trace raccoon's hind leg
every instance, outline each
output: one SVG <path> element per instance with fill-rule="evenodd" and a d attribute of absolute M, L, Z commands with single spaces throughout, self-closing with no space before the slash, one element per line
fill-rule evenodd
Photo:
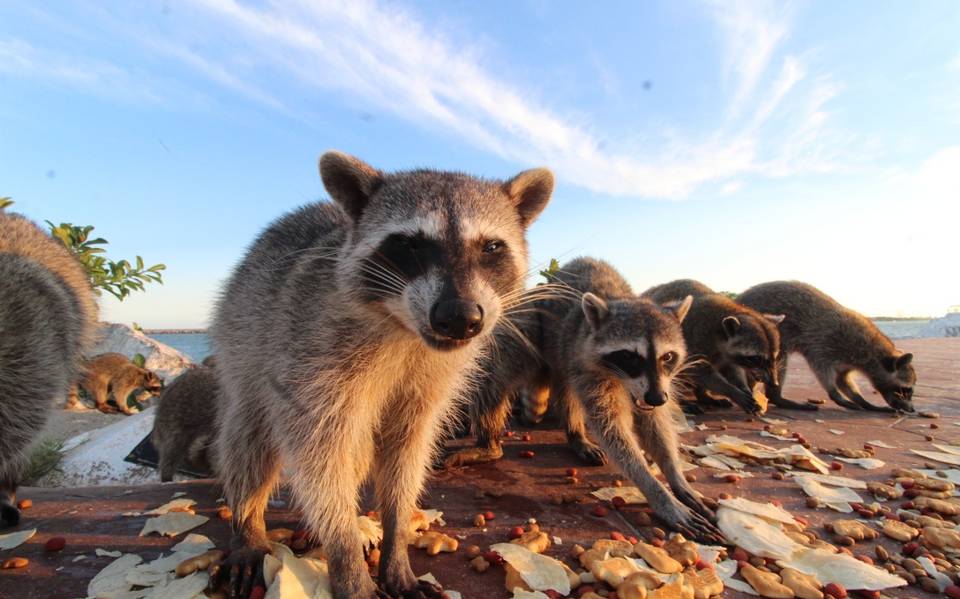
<path fill-rule="evenodd" d="M 443 401 L 426 398 L 419 401 L 404 401 L 405 418 L 384 418 L 379 440 L 374 474 L 378 506 L 381 511 L 384 532 L 379 569 L 379 587 L 386 596 L 413 599 L 442 598 L 442 589 L 417 579 L 410 565 L 408 551 L 411 519 L 426 477 L 433 447 L 440 428 L 440 420 L 446 411 L 437 407 Z"/>
<path fill-rule="evenodd" d="M 110 388 L 109 381 L 97 376 L 87 380 L 85 386 L 87 393 L 94 399 L 96 408 L 100 411 L 106 413 L 111 413 L 116 411 L 108 405 L 108 401 L 110 393 Z"/>
<path fill-rule="evenodd" d="M 648 412 L 639 413 L 635 417 L 635 425 L 639 442 L 645 453 L 659 466 L 676 497 L 687 506 L 711 521 L 716 521 L 716 515 L 702 501 L 699 494 L 694 490 L 681 471 L 675 428 L 669 408 L 658 408 Z"/>
<path fill-rule="evenodd" d="M 631 410 L 615 404 L 617 398 L 593 397 L 584 402 L 591 430 L 595 433 L 609 456 L 640 489 L 646 497 L 655 514 L 666 524 L 690 538 L 712 543 L 723 543 L 723 535 L 708 519 L 684 505 L 650 473 L 643 451 L 638 443 Z"/>
<path fill-rule="evenodd" d="M 837 385 L 841 377 L 841 373 L 836 372 L 832 366 L 826 366 L 810 363 L 810 366 L 821 385 L 826 391 L 830 399 L 843 408 L 855 411 L 861 410 L 860 406 L 846 398 L 840 391 Z"/>
<path fill-rule="evenodd" d="M 528 425 L 532 425 L 539 424 L 543 419 L 549 407 L 550 391 L 550 383 L 548 377 L 539 377 L 529 388 L 520 390 L 517 400 L 520 404 L 522 408 L 521 413 L 521 418 L 524 423 Z"/>
<path fill-rule="evenodd" d="M 849 371 L 837 375 L 836 382 L 838 388 L 842 394 L 864 409 L 870 411 L 890 413 L 897 411 L 893 408 L 888 406 L 878 406 L 871 403 L 864 398 L 860 392 L 856 384 L 852 379 L 853 371 Z"/>
<path fill-rule="evenodd" d="M 583 408 L 567 385 L 559 379 L 555 379 L 552 386 L 552 391 L 559 402 L 560 412 L 564 415 L 567 440 L 569 445 L 580 459 L 590 465 L 601 466 L 606 464 L 607 459 L 601 447 L 591 441 L 587 436 L 586 415 Z"/>
<path fill-rule="evenodd" d="M 119 411 L 127 415 L 132 415 L 138 413 L 128 406 L 128 399 L 130 395 L 138 386 L 137 384 L 133 384 L 124 382 L 122 383 L 118 383 L 112 386 L 112 390 L 115 401 L 118 407 Z"/>
<path fill-rule="evenodd" d="M 236 397 L 233 401 L 224 401 L 225 406 L 221 431 L 217 439 L 220 479 L 228 504 L 232 508 L 234 536 L 230 541 L 230 556 L 210 573 L 209 590 L 217 590 L 225 584 L 230 598 L 246 598 L 255 584 L 263 584 L 262 564 L 264 554 L 271 550 L 266 534 L 264 515 L 269 497 L 277 482 L 280 468 L 276 449 L 269 444 L 269 432 L 254 405 L 239 405 L 241 399 Z"/>

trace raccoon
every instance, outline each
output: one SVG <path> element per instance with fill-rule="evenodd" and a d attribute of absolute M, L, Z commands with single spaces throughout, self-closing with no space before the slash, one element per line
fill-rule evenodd
<path fill-rule="evenodd" d="M 736 300 L 757 310 L 783 313 L 788 317 L 780 326 L 782 353 L 777 365 L 778 377 L 775 385 L 769 387 L 768 394 L 772 400 L 780 397 L 789 353 L 799 353 L 805 358 L 821 384 L 835 403 L 850 410 L 897 411 L 913 412 L 912 398 L 916 377 L 912 363 L 913 354 L 901 352 L 869 319 L 854 311 L 844 307 L 821 291 L 808 284 L 795 281 L 781 281 L 760 284 L 741 293 Z M 864 373 L 889 406 L 877 406 L 867 401 L 861 394 L 851 377 L 855 370 Z"/>
<path fill-rule="evenodd" d="M 678 279 L 673 281 L 652 287 L 646 290 L 642 295 L 649 298 L 665 298 L 665 301 L 670 301 L 688 296 L 699 297 L 716 293 L 713 289 L 698 281 L 691 279 Z"/>
<path fill-rule="evenodd" d="M 685 365 L 686 352 L 681 325 L 693 300 L 689 297 L 662 307 L 636 296 L 621 275 L 606 262 L 581 257 L 563 266 L 552 279 L 569 292 L 535 302 L 541 325 L 539 335 L 540 359 L 530 359 L 530 353 L 500 352 L 500 357 L 487 364 L 473 403 L 480 449 L 491 450 L 491 442 L 502 424 L 502 403 L 516 385 L 530 386 L 545 377 L 549 381 L 551 395 L 565 414 L 568 439 L 580 456 L 593 459 L 593 453 L 605 453 L 640 487 L 658 516 L 686 535 L 715 543 L 723 538 L 711 522 L 715 515 L 703 503 L 680 471 L 675 427 L 670 403 L 675 378 Z M 661 468 L 673 492 L 664 487 L 649 471 L 644 452 Z M 601 447 L 587 439 L 587 429 Z"/>
<path fill-rule="evenodd" d="M 24 450 L 44 425 L 55 400 L 65 396 L 78 373 L 83 352 L 88 348 L 95 335 L 98 308 L 86 273 L 69 251 L 22 216 L 0 211 L 0 352 L 0 526 L 11 526 L 19 523 L 19 512 L 15 504 L 15 493 L 24 462 Z"/>
<path fill-rule="evenodd" d="M 127 399 L 131 393 L 138 389 L 142 389 L 152 396 L 159 395 L 163 387 L 163 382 L 154 372 L 137 366 L 128 358 L 122 354 L 109 352 L 95 356 L 86 362 L 83 373 L 77 385 L 94 398 L 97 409 L 106 413 L 116 411 L 107 404 L 109 397 L 112 393 L 119 410 L 125 414 L 129 415 L 136 413 L 128 407 Z M 73 392 L 70 403 L 76 403 L 77 392 Z"/>
<path fill-rule="evenodd" d="M 739 304 L 723 294 L 713 293 L 694 297 L 689 313 L 683 323 L 683 331 L 688 351 L 700 361 L 691 370 L 694 396 L 701 405 L 729 406 L 725 400 L 717 400 L 711 395 L 719 395 L 730 399 L 748 413 L 760 412 L 761 407 L 754 397 L 754 387 L 758 381 L 769 387 L 775 387 L 778 381 L 776 365 L 780 352 L 780 339 L 777 325 L 784 321 L 783 315 L 762 313 Z M 676 281 L 649 289 L 641 295 L 657 303 L 680 300 L 680 294 L 691 289 L 691 281 Z M 808 404 L 801 404 L 780 398 L 775 405 L 799 409 L 806 409 Z M 697 408 L 687 405 L 685 409 L 696 412 Z"/>
<path fill-rule="evenodd" d="M 329 151 L 320 160 L 320 177 L 335 203 L 312 203 L 278 219 L 259 236 L 230 278 L 219 301 L 211 331 L 220 396 L 215 447 L 216 469 L 235 517 L 234 551 L 213 576 L 213 584 L 227 583 L 233 594 L 245 596 L 261 574 L 263 552 L 269 550 L 262 513 L 282 467 L 309 529 L 328 551 L 333 597 L 440 597 L 441 590 L 416 578 L 408 562 L 406 530 L 430 465 L 434 446 L 466 391 L 498 320 L 523 298 L 527 267 L 526 229 L 546 205 L 553 190 L 553 175 L 546 169 L 527 170 L 506 182 L 484 180 L 460 173 L 425 170 L 384 173 L 349 155 Z M 385 531 L 379 569 L 379 590 L 367 571 L 356 521 L 359 487 L 372 477 Z"/>
<path fill-rule="evenodd" d="M 210 356 L 198 367 L 188 369 L 163 389 L 157 406 L 151 440 L 159 455 L 159 471 L 162 482 L 169 482 L 185 461 L 197 471 L 210 471 L 213 461 L 208 457 L 215 432 L 214 425 L 218 408 L 218 395 L 216 378 L 212 366 L 213 360 Z"/>

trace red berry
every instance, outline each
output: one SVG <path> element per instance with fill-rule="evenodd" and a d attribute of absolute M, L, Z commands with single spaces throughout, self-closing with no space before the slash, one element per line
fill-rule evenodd
<path fill-rule="evenodd" d="M 610 511 L 606 507 L 598 504 L 593 507 L 591 511 L 591 515 L 598 517 L 606 517 Z"/>
<path fill-rule="evenodd" d="M 566 471 L 566 475 L 575 477 L 579 474 L 577 468 L 568 468 Z"/>
<path fill-rule="evenodd" d="M 862 597 L 866 599 L 880 599 L 881 595 L 879 591 L 875 590 L 860 590 L 857 592 L 858 596 Z"/>
<path fill-rule="evenodd" d="M 611 504 L 616 508 L 620 508 L 626 506 L 626 502 L 624 498 L 620 496 L 614 496 L 611 501 Z"/>
<path fill-rule="evenodd" d="M 64 537 L 52 537 L 46 542 L 44 547 L 46 552 L 57 552 L 63 550 L 66 544 L 66 541 Z"/>
<path fill-rule="evenodd" d="M 749 554 L 743 549 L 738 547 L 731 553 L 731 558 L 739 562 L 744 561 L 744 562 L 749 560 Z"/>
<path fill-rule="evenodd" d="M 809 526 L 809 522 L 805 517 L 799 516 L 794 516 L 794 520 L 801 524 L 804 528 L 805 527 Z"/>
<path fill-rule="evenodd" d="M 617 531 L 612 531 L 610 534 L 610 538 L 613 540 L 618 541 L 622 541 L 626 540 L 626 537 L 621 533 Z"/>
<path fill-rule="evenodd" d="M 263 599 L 266 593 L 266 589 L 262 586 L 258 585 L 252 588 L 249 595 L 249 599 Z"/>
<path fill-rule="evenodd" d="M 695 565 L 696 569 L 699 570 L 710 568 L 714 568 L 714 565 L 701 559 L 698 559 Z"/>
<path fill-rule="evenodd" d="M 917 551 L 920 547 L 918 543 L 914 541 L 912 541 L 903 545 L 902 550 L 903 554 L 911 555 Z"/>
<path fill-rule="evenodd" d="M 532 440 L 532 436 L 528 433 L 524 433 L 521 437 L 521 441 L 528 442 Z"/>
<path fill-rule="evenodd" d="M 489 551 L 482 554 L 486 561 L 492 564 L 502 564 L 504 560 L 501 555 L 493 551 Z"/>
<path fill-rule="evenodd" d="M 497 517 L 495 515 L 492 511 L 488 511 L 483 514 L 485 520 L 493 520 Z"/>
<path fill-rule="evenodd" d="M 836 583 L 828 583 L 823 589 L 824 594 L 831 597 L 835 599 L 844 599 L 847 597 L 847 593 L 844 587 Z"/>
<path fill-rule="evenodd" d="M 665 541 L 659 538 L 655 538 L 651 540 L 650 544 L 656 547 L 662 547 L 665 545 Z"/>
<path fill-rule="evenodd" d="M 954 585 L 950 585 L 945 589 L 945 593 L 949 598 L 954 599 L 960 599 L 960 586 Z"/>
<path fill-rule="evenodd" d="M 533 458 L 535 454 L 532 450 L 525 450 L 519 452 L 519 457 L 527 459 Z"/>
<path fill-rule="evenodd" d="M 830 463 L 830 469 L 833 470 L 838 471 L 843 469 L 843 465 L 842 463 L 837 461 L 834 461 Z"/>
<path fill-rule="evenodd" d="M 742 560 L 738 560 L 737 565 L 738 569 L 742 569 L 750 565 L 748 561 Z"/>
<path fill-rule="evenodd" d="M 777 507 L 782 507 L 782 502 L 779 500 L 774 499 L 770 503 Z"/>
<path fill-rule="evenodd" d="M 576 593 L 577 597 L 581 597 L 587 593 L 594 591 L 593 587 L 589 585 L 583 585 L 577 588 Z"/>
<path fill-rule="evenodd" d="M 506 431 L 504 434 L 504 436 L 508 438 L 512 438 L 514 436 L 514 432 L 512 431 Z"/>
<path fill-rule="evenodd" d="M 524 534 L 524 530 L 521 526 L 516 526 L 511 528 L 508 534 L 509 538 L 512 539 L 520 538 Z"/>
<path fill-rule="evenodd" d="M 625 539 L 632 545 L 636 545 L 639 542 L 637 538 L 633 536 L 629 536 Z"/>
<path fill-rule="evenodd" d="M 901 504 L 901 508 L 908 510 L 912 510 L 916 507 L 913 501 L 906 501 Z"/>
<path fill-rule="evenodd" d="M 735 483 L 733 484 L 740 482 L 741 478 L 739 475 L 733 474 L 728 474 L 724 476 L 724 480 L 729 483 Z"/>
<path fill-rule="evenodd" d="M 563 599 L 564 596 L 558 592 L 554 590 L 550 589 L 551 590 L 542 591 L 551 599 Z"/>
<path fill-rule="evenodd" d="M 905 489 L 911 489 L 915 487 L 915 481 L 912 479 L 906 479 L 902 481 L 900 481 L 901 486 Z"/>

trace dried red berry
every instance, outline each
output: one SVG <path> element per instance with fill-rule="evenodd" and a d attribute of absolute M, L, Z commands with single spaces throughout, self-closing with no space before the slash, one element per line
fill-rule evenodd
<path fill-rule="evenodd" d="M 46 542 L 44 547 L 46 552 L 57 552 L 63 550 L 66 544 L 66 541 L 64 537 L 52 537 Z"/>

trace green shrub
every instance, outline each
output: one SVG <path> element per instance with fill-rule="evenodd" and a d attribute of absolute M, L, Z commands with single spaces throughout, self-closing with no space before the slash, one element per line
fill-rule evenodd
<path fill-rule="evenodd" d="M 89 234 L 94 230 L 94 226 L 78 226 L 71 223 L 62 223 L 58 226 L 46 220 L 52 235 L 74 254 L 87 271 L 92 285 L 96 292 L 106 291 L 122 301 L 134 291 L 144 291 L 145 285 L 154 282 L 163 284 L 161 271 L 165 270 L 165 264 L 157 264 L 146 267 L 142 258 L 138 254 L 133 265 L 127 260 L 112 261 L 104 256 L 105 250 L 102 246 L 109 244 L 106 240 L 99 237 L 91 239 Z"/>

